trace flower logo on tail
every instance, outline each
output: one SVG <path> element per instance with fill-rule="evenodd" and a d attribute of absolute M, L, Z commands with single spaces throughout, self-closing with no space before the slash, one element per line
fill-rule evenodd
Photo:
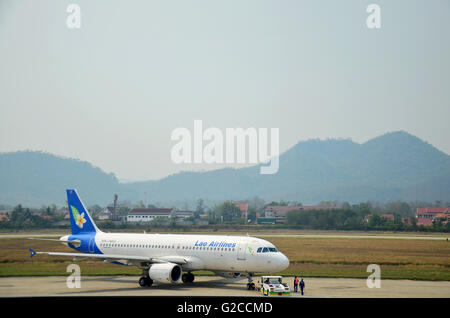
<path fill-rule="evenodd" d="M 85 214 L 84 212 L 80 214 L 78 210 L 73 206 L 71 204 L 70 208 L 71 207 L 73 217 L 77 226 L 81 229 L 83 228 L 83 224 L 86 223 L 86 219 L 84 218 Z"/>

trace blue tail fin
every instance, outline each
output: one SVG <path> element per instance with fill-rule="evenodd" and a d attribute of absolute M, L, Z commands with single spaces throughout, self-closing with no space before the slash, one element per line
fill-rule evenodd
<path fill-rule="evenodd" d="M 92 218 L 79 197 L 75 189 L 67 189 L 67 194 L 68 204 L 72 234 L 78 234 L 98 232 L 99 231 L 94 222 Z"/>

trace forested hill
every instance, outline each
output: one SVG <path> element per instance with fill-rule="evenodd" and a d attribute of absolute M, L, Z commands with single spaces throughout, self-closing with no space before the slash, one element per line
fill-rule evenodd
<path fill-rule="evenodd" d="M 412 135 L 402 131 L 383 135 L 361 144 L 348 140 L 311 140 L 300 142 L 280 156 L 280 167 L 278 173 L 273 175 L 259 175 L 259 167 L 236 169 L 223 169 L 206 172 L 187 172 L 179 173 L 157 181 L 136 183 L 131 185 L 135 191 L 151 193 L 160 200 L 197 198 L 224 199 L 246 199 L 256 195 L 267 200 L 295 200 L 308 204 L 314 204 L 323 200 L 336 200 L 353 202 L 403 200 L 413 201 L 418 200 L 450 200 L 450 157 L 429 144 Z"/>
<path fill-rule="evenodd" d="M 53 203 L 63 204 L 65 199 L 65 189 L 73 187 L 78 189 L 85 202 L 103 204 L 111 203 L 113 193 L 118 193 L 121 199 L 134 201 L 143 200 L 145 191 L 153 202 L 173 202 L 194 201 L 199 198 L 210 200 L 239 200 L 258 196 L 267 200 L 294 200 L 309 204 L 315 204 L 323 200 L 334 200 L 354 202 L 364 202 L 368 200 L 383 202 L 392 200 L 421 201 L 450 200 L 450 156 L 418 138 L 405 132 L 396 132 L 383 135 L 361 144 L 348 140 L 310 140 L 300 142 L 281 155 L 279 173 L 272 175 L 260 175 L 258 166 L 238 169 L 222 169 L 205 172 L 184 172 L 175 174 L 159 180 L 126 184 L 121 184 L 113 174 L 108 174 L 86 162 L 67 158 L 63 158 L 40 152 L 21 152 L 0 154 L 0 204 L 15 204 L 19 203 L 36 206 Z"/>
<path fill-rule="evenodd" d="M 111 202 L 113 194 L 126 190 L 113 174 L 107 174 L 100 169 L 87 162 L 56 156 L 48 153 L 24 151 L 0 154 L 0 203 L 5 204 L 16 204 L 20 203 L 37 207 L 41 205 L 55 203 L 62 206 L 66 199 L 65 188 L 76 188 L 80 190 L 84 201 L 94 203 L 100 203 Z"/>

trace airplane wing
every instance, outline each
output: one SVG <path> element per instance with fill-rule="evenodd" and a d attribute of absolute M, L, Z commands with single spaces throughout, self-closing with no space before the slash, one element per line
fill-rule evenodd
<path fill-rule="evenodd" d="M 44 254 L 54 256 L 63 256 L 77 258 L 93 258 L 111 261 L 112 260 L 119 260 L 136 261 L 152 263 L 173 263 L 181 265 L 188 263 L 183 257 L 173 256 L 167 256 L 160 258 L 156 258 L 141 256 L 126 255 L 106 254 L 77 253 L 53 252 L 36 252 L 31 249 L 29 249 L 31 253 L 30 258 L 37 254 Z"/>

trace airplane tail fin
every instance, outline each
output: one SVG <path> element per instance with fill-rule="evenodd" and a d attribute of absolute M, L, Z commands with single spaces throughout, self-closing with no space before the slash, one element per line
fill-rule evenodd
<path fill-rule="evenodd" d="M 93 220 L 88 211 L 85 207 L 78 195 L 76 189 L 67 189 L 66 192 L 67 192 L 68 206 L 69 211 L 72 234 L 80 234 L 87 233 L 100 232 Z"/>

